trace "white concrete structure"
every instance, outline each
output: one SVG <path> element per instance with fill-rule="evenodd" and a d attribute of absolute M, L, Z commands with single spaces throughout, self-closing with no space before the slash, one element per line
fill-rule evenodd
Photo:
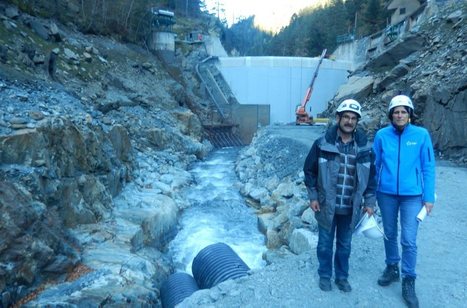
<path fill-rule="evenodd" d="M 150 40 L 150 49 L 156 51 L 169 51 L 174 52 L 175 50 L 175 33 L 171 32 L 167 32 L 161 31 L 159 32 L 153 32 L 152 35 L 152 40 Z"/>
<path fill-rule="evenodd" d="M 204 44 L 207 52 L 210 56 L 224 57 L 228 57 L 228 55 L 221 43 L 221 42 L 219 38 L 220 37 L 214 36 L 205 35 L 203 39 Z"/>
<path fill-rule="evenodd" d="M 295 122 L 295 109 L 302 101 L 319 61 L 319 57 L 315 58 L 295 57 L 219 57 L 219 68 L 240 104 L 270 104 L 270 124 Z M 314 84 L 314 89 L 306 110 L 314 117 L 326 109 L 329 101 L 334 97 L 340 85 L 347 81 L 348 72 L 352 67 L 351 62 L 343 61 L 332 61 L 325 58 L 322 63 L 316 80 Z"/>

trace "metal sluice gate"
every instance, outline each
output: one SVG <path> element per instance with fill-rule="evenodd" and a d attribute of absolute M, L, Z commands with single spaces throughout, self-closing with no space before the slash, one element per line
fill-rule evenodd
<path fill-rule="evenodd" d="M 243 146 L 245 145 L 240 138 L 234 131 L 235 126 L 229 125 L 222 125 L 216 126 L 204 126 L 206 132 L 208 136 L 208 138 L 215 148 L 230 147 Z"/>

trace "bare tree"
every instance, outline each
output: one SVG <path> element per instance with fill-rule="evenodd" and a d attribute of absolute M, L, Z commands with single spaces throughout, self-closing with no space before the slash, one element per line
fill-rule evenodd
<path fill-rule="evenodd" d="M 131 14 L 134 2 L 134 0 L 132 0 L 130 4 L 130 9 L 129 7 L 128 13 L 125 20 L 124 27 L 126 29 L 128 29 L 128 21 L 130 17 L 130 13 Z"/>

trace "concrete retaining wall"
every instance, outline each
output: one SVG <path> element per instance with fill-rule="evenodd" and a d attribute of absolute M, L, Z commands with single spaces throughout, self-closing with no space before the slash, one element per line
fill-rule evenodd
<path fill-rule="evenodd" d="M 253 137 L 256 132 L 258 127 L 266 126 L 270 124 L 270 105 L 251 105 L 249 104 L 245 105 L 232 105 L 232 116 L 233 122 L 238 125 L 238 134 L 244 144 L 250 144 Z"/>

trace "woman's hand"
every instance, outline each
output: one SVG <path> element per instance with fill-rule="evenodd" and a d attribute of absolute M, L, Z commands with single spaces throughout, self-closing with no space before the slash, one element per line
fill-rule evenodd
<path fill-rule="evenodd" d="M 434 206 L 434 204 L 429 202 L 424 202 L 424 205 L 426 209 L 428 215 L 430 215 L 432 210 Z"/>

